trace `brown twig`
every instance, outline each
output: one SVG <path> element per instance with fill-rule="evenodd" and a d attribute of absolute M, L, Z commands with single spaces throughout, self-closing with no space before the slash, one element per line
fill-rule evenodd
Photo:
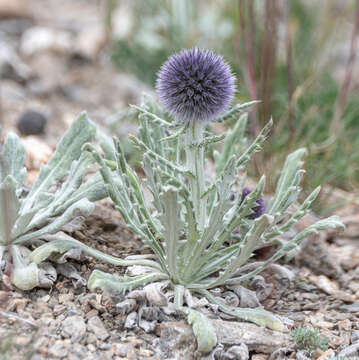
<path fill-rule="evenodd" d="M 336 134 L 340 131 L 341 125 L 341 120 L 346 104 L 355 63 L 357 50 L 357 45 L 359 34 L 359 0 L 357 0 L 355 14 L 354 25 L 351 37 L 350 54 L 347 62 L 345 75 L 342 83 L 340 89 L 336 104 L 334 116 L 331 123 L 330 130 L 332 136 L 336 136 Z"/>
<path fill-rule="evenodd" d="M 246 20 L 246 16 L 247 12 L 246 10 L 247 0 L 238 0 L 239 18 L 239 22 L 241 30 L 245 55 L 246 70 L 245 72 L 247 76 L 246 79 L 250 94 L 251 100 L 257 100 L 257 87 L 256 83 L 255 60 L 255 20 L 254 15 L 253 2 L 249 1 L 248 7 L 248 11 L 250 20 L 250 27 L 249 32 Z M 254 106 L 251 115 L 251 125 L 252 135 L 255 137 L 259 130 L 257 110 L 257 106 Z"/>
<path fill-rule="evenodd" d="M 275 0 L 267 0 L 265 3 L 265 31 L 264 38 L 262 41 L 261 64 L 261 100 L 263 101 L 262 122 L 265 122 L 271 114 L 271 108 L 273 76 L 275 65 L 277 33 L 277 23 L 278 25 L 276 2 Z"/>
<path fill-rule="evenodd" d="M 287 73 L 287 78 L 288 100 L 288 117 L 290 137 L 290 143 L 294 137 L 295 133 L 294 113 L 293 104 L 293 94 L 294 90 L 293 77 L 293 69 L 292 46 L 292 41 L 290 27 L 290 2 L 291 1 L 287 0 L 285 9 L 286 13 L 286 51 Z"/>

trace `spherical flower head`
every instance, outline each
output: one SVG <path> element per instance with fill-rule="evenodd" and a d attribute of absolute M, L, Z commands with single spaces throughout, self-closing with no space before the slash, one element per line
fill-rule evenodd
<path fill-rule="evenodd" d="M 257 206 L 252 208 L 253 213 L 247 217 L 250 219 L 255 219 L 259 217 L 264 214 L 265 210 L 266 210 L 266 206 L 263 198 L 258 198 L 255 202 L 259 205 Z M 251 193 L 253 191 L 245 187 L 242 191 L 241 201 L 243 201 L 247 195 Z"/>
<path fill-rule="evenodd" d="M 169 112 L 175 119 L 186 123 L 195 122 L 210 121 L 215 119 L 221 115 L 228 107 L 233 99 L 235 88 L 235 79 L 228 64 L 219 56 L 208 50 L 195 49 L 187 49 L 171 56 L 161 68 L 158 75 L 156 87 L 160 102 L 167 112 Z"/>

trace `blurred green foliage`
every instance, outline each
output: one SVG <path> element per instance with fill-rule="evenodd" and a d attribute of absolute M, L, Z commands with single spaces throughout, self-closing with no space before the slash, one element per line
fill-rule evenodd
<path fill-rule="evenodd" d="M 312 2 L 304 0 L 276 1 L 229 0 L 217 1 L 137 0 L 126 3 L 128 13 L 132 18 L 131 30 L 126 35 L 114 40 L 112 51 L 113 60 L 121 70 L 131 72 L 144 82 L 154 86 L 157 71 L 170 54 L 182 48 L 195 46 L 209 48 L 223 55 L 231 65 L 238 78 L 238 88 L 237 101 L 241 102 L 256 97 L 264 102 L 251 114 L 252 136 L 273 115 L 275 128 L 262 156 L 257 158 L 253 174 L 260 172 L 271 174 L 270 183 L 274 184 L 278 174 L 279 165 L 290 151 L 301 146 L 308 147 L 306 187 L 307 193 L 320 184 L 330 184 L 352 192 L 359 184 L 359 111 L 356 88 L 350 91 L 341 118 L 341 128 L 333 133 L 331 129 L 341 84 L 347 63 L 355 13 L 355 1 L 340 2 L 335 0 L 324 2 Z"/>
<path fill-rule="evenodd" d="M 299 327 L 294 329 L 291 333 L 292 339 L 296 345 L 297 349 L 302 350 L 307 350 L 311 354 L 314 350 L 319 349 L 323 351 L 327 350 L 329 341 L 328 337 L 321 337 L 317 329 L 313 330 L 308 328 Z"/>

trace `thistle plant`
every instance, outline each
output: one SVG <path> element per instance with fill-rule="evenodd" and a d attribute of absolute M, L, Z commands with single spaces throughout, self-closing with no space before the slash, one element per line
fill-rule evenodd
<path fill-rule="evenodd" d="M 96 133 L 96 128 L 88 119 L 86 114 L 82 113 L 62 138 L 49 162 L 41 167 L 39 175 L 32 188 L 26 196 L 23 184 L 26 174 L 25 163 L 25 149 L 18 136 L 12 132 L 8 134 L 0 156 L 0 278 L 2 270 L 12 268 L 11 282 L 22 290 L 29 290 L 39 285 L 46 285 L 47 279 L 41 276 L 42 267 L 30 260 L 30 246 L 38 244 L 40 240 L 44 241 L 52 239 L 48 234 L 54 234 L 76 217 L 81 215 L 86 216 L 90 214 L 94 207 L 93 201 L 100 199 L 107 196 L 101 176 L 96 175 L 84 184 L 82 180 L 90 165 L 94 163 L 93 158 L 87 154 L 81 152 L 82 146 L 93 139 Z M 61 181 L 62 185 L 58 186 Z"/>
<path fill-rule="evenodd" d="M 221 311 L 245 320 L 280 331 L 286 327 L 278 317 L 262 308 L 232 308 L 210 290 L 215 288 L 236 285 L 246 286 L 252 278 L 283 256 L 293 253 L 303 239 L 319 230 L 343 226 L 336 216 L 321 220 L 300 232 L 289 241 L 281 236 L 306 214 L 319 192 L 319 187 L 301 204 L 297 205 L 301 179 L 304 172 L 301 168 L 305 149 L 300 149 L 288 156 L 279 180 L 275 194 L 265 206 L 263 200 L 265 177 L 261 178 L 253 191 L 245 188 L 245 166 L 255 152 L 259 151 L 270 130 L 272 122 L 268 123 L 250 145 L 246 146 L 245 133 L 247 114 L 243 111 L 255 102 L 229 106 L 234 94 L 234 79 L 229 67 L 221 58 L 208 51 L 195 49 L 183 51 L 171 57 L 158 74 L 157 90 L 165 113 L 148 95 L 141 106 L 132 106 L 138 111 L 140 126 L 139 137 L 129 137 L 142 153 L 145 184 L 152 194 L 152 199 L 146 199 L 140 179 L 127 163 L 119 141 L 115 139 L 113 145 L 107 143 L 104 159 L 90 143 L 83 148 L 92 153 L 98 164 L 108 193 L 130 229 L 153 251 L 152 255 L 137 255 L 122 259 L 110 259 L 121 266 L 142 265 L 143 273 L 136 276 L 119 276 L 94 270 L 87 283 L 90 289 L 100 288 L 113 292 L 124 292 L 152 282 L 168 281 L 174 292 L 174 303 L 176 307 L 186 313 L 197 337 L 199 349 L 208 352 L 216 343 L 216 336 L 208 319 L 200 312 L 184 305 L 184 294 L 189 292 L 217 305 Z M 226 134 L 215 135 L 206 131 L 212 121 L 223 122 L 231 118 L 239 118 L 234 128 Z M 249 264 L 254 251 L 274 244 L 277 250 L 267 261 Z M 223 143 L 221 152 L 213 151 L 216 172 L 212 175 L 206 169 L 205 155 L 219 143 Z M 61 241 L 51 244 L 53 251 L 65 251 L 75 244 Z"/>

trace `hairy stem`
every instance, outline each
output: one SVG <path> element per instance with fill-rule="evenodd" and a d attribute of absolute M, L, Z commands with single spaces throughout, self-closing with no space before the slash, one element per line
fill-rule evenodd
<path fill-rule="evenodd" d="M 199 122 L 194 122 L 188 126 L 184 135 L 185 139 L 186 166 L 188 171 L 194 174 L 194 178 L 189 178 L 189 186 L 196 217 L 199 232 L 203 232 L 206 224 L 206 196 L 202 197 L 205 191 L 204 168 L 204 146 L 196 146 L 203 140 L 204 134 L 204 124 Z M 183 279 L 188 280 L 191 276 L 192 269 L 198 260 L 198 252 L 200 245 L 197 241 L 192 251 L 192 255 L 189 260 L 185 259 L 187 265 L 183 275 Z"/>
<path fill-rule="evenodd" d="M 174 290 L 174 304 L 177 310 L 182 310 L 183 306 L 184 290 L 185 290 L 183 286 L 181 285 L 175 285 Z"/>
<path fill-rule="evenodd" d="M 201 197 L 205 190 L 204 169 L 204 146 L 195 146 L 203 141 L 204 125 L 200 122 L 192 122 L 185 132 L 185 142 L 186 162 L 186 166 L 189 171 L 194 174 L 194 177 L 189 179 L 190 193 L 191 191 L 197 221 L 199 225 L 200 232 L 204 229 L 206 217 L 206 199 Z"/>

